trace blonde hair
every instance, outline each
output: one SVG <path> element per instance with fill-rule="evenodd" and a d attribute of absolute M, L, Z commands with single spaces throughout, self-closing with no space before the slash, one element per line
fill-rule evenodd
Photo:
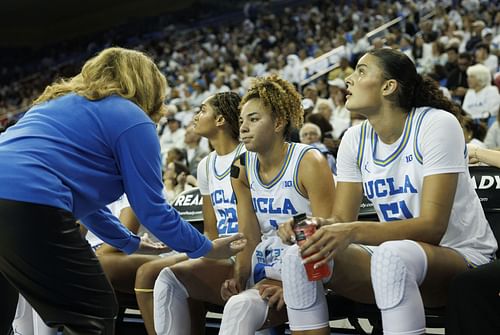
<path fill-rule="evenodd" d="M 274 74 L 270 76 L 256 78 L 247 92 L 243 97 L 240 105 L 240 109 L 247 101 L 254 99 L 260 99 L 266 107 L 270 108 L 273 119 L 281 119 L 288 122 L 284 134 L 285 138 L 288 138 L 292 127 L 298 129 L 300 128 L 303 122 L 304 111 L 301 102 L 301 97 L 293 85 L 287 81 Z"/>
<path fill-rule="evenodd" d="M 163 107 L 167 87 L 167 83 L 165 78 L 151 58 L 141 52 L 124 48 L 112 47 L 104 50 L 86 62 L 80 73 L 71 78 L 59 80 L 48 86 L 40 96 L 33 103 L 37 104 L 71 93 L 75 93 L 90 100 L 98 100 L 116 94 L 135 103 L 145 111 L 149 116 L 159 112 Z"/>

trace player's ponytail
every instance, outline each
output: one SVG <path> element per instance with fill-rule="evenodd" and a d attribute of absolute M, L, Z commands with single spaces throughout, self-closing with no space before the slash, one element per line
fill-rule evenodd
<path fill-rule="evenodd" d="M 420 107 L 427 106 L 445 110 L 457 116 L 460 114 L 459 108 L 445 97 L 436 82 L 428 77 L 423 77 L 417 73 L 414 63 L 402 52 L 397 50 L 384 48 L 385 49 L 375 49 L 368 52 L 372 56 L 376 57 L 386 80 L 393 79 L 398 82 L 398 89 L 392 98 L 394 100 L 394 104 L 399 106 L 408 111 L 415 107 Z"/>

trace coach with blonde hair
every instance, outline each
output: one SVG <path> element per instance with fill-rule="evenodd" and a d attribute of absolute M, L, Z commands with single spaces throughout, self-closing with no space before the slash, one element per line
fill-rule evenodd
<path fill-rule="evenodd" d="M 192 257 L 227 258 L 243 248 L 244 242 L 240 235 L 211 242 L 183 220 L 175 210 L 165 202 L 162 191 L 160 148 L 153 121 L 162 109 L 167 86 L 166 80 L 152 60 L 140 52 L 119 48 L 108 48 L 85 63 L 81 72 L 73 78 L 54 83 L 47 88 L 21 120 L 0 136 L 0 334 L 7 334 L 14 316 L 18 293 L 22 294 L 40 315 L 46 324 L 52 327 L 64 327 L 64 334 L 113 334 L 117 307 L 113 291 L 89 245 L 79 233 L 78 219 L 104 241 L 128 253 L 138 251 L 156 251 L 160 246 L 143 241 L 120 224 L 105 206 L 126 192 L 132 208 L 142 224 L 169 246 Z"/>

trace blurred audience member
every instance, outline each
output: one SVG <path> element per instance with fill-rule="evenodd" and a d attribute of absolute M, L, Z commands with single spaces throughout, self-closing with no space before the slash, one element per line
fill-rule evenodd
<path fill-rule="evenodd" d="M 197 186 L 196 178 L 189 173 L 189 169 L 183 164 L 179 162 L 175 161 L 168 164 L 165 170 L 163 181 L 164 181 L 164 195 L 168 202 L 172 203 L 177 196 L 184 191 L 192 188 Z"/>
<path fill-rule="evenodd" d="M 484 140 L 484 143 L 488 149 L 500 150 L 500 113 L 499 113 L 496 120 L 490 127 L 487 132 L 486 136 Z"/>
<path fill-rule="evenodd" d="M 321 142 L 321 130 L 316 124 L 310 123 L 305 123 L 301 128 L 299 134 L 301 143 L 307 144 L 312 146 L 319 150 L 323 154 L 327 160 L 330 168 L 333 174 L 336 174 L 336 163 L 335 159 L 333 155 L 326 146 L 326 145 Z"/>
<path fill-rule="evenodd" d="M 195 133 L 192 124 L 186 128 L 184 141 L 186 149 L 186 156 L 187 166 L 189 170 L 191 175 L 193 175 L 196 179 L 197 175 L 197 169 L 199 162 L 209 153 L 200 146 L 201 136 Z"/>
<path fill-rule="evenodd" d="M 177 119 L 178 118 L 174 115 L 167 117 L 167 126 L 164 130 L 162 135 L 160 136 L 160 140 L 161 152 L 164 159 L 165 159 L 166 153 L 172 148 L 184 148 L 184 143 L 185 129 L 181 125 L 181 121 Z"/>
<path fill-rule="evenodd" d="M 490 71 L 491 75 L 493 75 L 497 72 L 498 66 L 498 59 L 496 55 L 490 54 L 490 48 L 488 44 L 484 43 L 479 43 L 476 45 L 475 54 L 475 59 L 476 63 L 479 63 L 485 65 Z"/>
<path fill-rule="evenodd" d="M 471 65 L 472 61 L 472 56 L 467 53 L 461 53 L 458 58 L 457 63 L 457 68 L 449 73 L 447 77 L 447 82 L 446 86 L 450 92 L 454 100 L 462 104 L 463 100 L 468 88 L 467 75 L 467 68 Z"/>
<path fill-rule="evenodd" d="M 497 116 L 500 105 L 500 95 L 497 87 L 491 85 L 491 74 L 488 68 L 480 63 L 467 68 L 467 79 L 469 88 L 464 98 L 462 106 L 465 111 L 473 120 L 488 119 L 488 124 L 493 123 Z"/>

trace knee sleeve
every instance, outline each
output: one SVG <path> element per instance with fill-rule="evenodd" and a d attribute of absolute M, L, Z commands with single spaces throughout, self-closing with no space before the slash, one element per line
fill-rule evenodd
<path fill-rule="evenodd" d="M 328 309 L 322 281 L 308 281 L 306 273 L 299 251 L 298 246 L 295 245 L 287 249 L 283 257 L 282 272 L 284 295 L 290 325 L 290 329 L 295 331 L 319 329 L 328 326 Z"/>
<path fill-rule="evenodd" d="M 18 334 L 34 335 L 33 322 L 33 315 L 31 306 L 27 302 L 22 295 L 19 295 L 19 298 L 15 316 L 12 325 L 15 334 L 20 333 Z"/>
<path fill-rule="evenodd" d="M 227 302 L 224 308 L 222 320 L 219 335 L 231 335 L 235 334 L 244 335 L 253 335 L 264 323 L 266 319 L 268 311 L 268 306 L 266 301 L 261 298 L 257 289 L 249 289 L 231 297 Z"/>
<path fill-rule="evenodd" d="M 427 257 L 425 252 L 419 244 L 413 241 L 405 240 L 401 241 L 391 241 L 383 243 L 375 250 L 371 260 L 371 276 L 373 288 L 377 305 L 382 312 L 382 318 L 384 330 L 384 334 L 421 334 L 425 328 L 425 315 L 419 287 L 425 277 L 427 269 Z"/>
<path fill-rule="evenodd" d="M 154 303 L 154 327 L 158 335 L 168 334 L 169 335 L 189 335 L 190 331 L 189 308 L 187 300 L 189 296 L 187 291 L 183 284 L 179 281 L 173 272 L 169 268 L 165 268 L 160 273 L 155 283 L 153 295 Z"/>
<path fill-rule="evenodd" d="M 21 294 L 19 297 L 17 309 L 15 318 L 13 322 L 13 329 L 15 334 L 32 335 L 57 335 L 57 328 L 51 328 L 46 325 L 38 314 L 24 298 Z"/>
<path fill-rule="evenodd" d="M 34 309 L 33 312 L 33 326 L 35 333 L 35 335 L 57 335 L 58 331 L 58 329 L 56 328 L 52 328 L 46 325 L 45 323 Z"/>

